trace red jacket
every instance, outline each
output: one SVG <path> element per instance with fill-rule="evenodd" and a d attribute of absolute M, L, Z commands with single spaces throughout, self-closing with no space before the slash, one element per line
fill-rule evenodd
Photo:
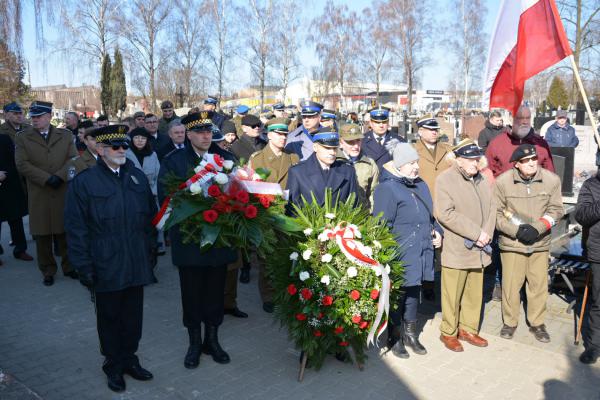
<path fill-rule="evenodd" d="M 543 138 L 535 134 L 532 129 L 525 138 L 521 139 L 514 137 L 509 129 L 505 129 L 502 133 L 492 140 L 486 150 L 486 156 L 488 160 L 489 166 L 495 178 L 515 165 L 509 161 L 515 149 L 520 145 L 525 143 L 535 145 L 538 156 L 538 162 L 541 167 L 553 172 L 555 172 L 549 145 Z"/>

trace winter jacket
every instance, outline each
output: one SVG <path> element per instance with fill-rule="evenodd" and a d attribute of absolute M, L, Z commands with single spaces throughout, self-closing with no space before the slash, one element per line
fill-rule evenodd
<path fill-rule="evenodd" d="M 495 226 L 496 212 L 492 192 L 489 185 L 480 173 L 470 178 L 455 164 L 437 177 L 436 184 L 436 201 L 434 205 L 434 214 L 444 231 L 444 239 L 442 249 L 442 266 L 457 269 L 475 269 L 484 267 L 490 264 L 491 260 L 489 255 L 474 245 L 470 250 L 465 245 L 465 239 L 476 242 L 483 230 L 492 238 Z"/>
<path fill-rule="evenodd" d="M 545 138 L 549 146 L 556 147 L 577 147 L 579 143 L 579 140 L 575 133 L 575 129 L 568 123 L 563 127 L 560 127 L 556 121 L 555 123 L 548 128 L 546 133 Z"/>
<path fill-rule="evenodd" d="M 423 280 L 432 281 L 434 276 L 434 248 L 432 242 L 432 230 L 436 229 L 442 235 L 441 226 L 435 222 L 433 215 L 433 205 L 429 189 L 423 180 L 419 178 L 412 180 L 399 176 L 394 170 L 392 163 L 388 162 L 384 166 L 379 185 L 375 188 L 373 214 L 376 216 L 382 213 L 382 217 L 394 235 L 401 251 L 401 259 L 404 265 L 404 286 L 412 286 L 421 285 Z"/>
<path fill-rule="evenodd" d="M 583 256 L 589 261 L 595 263 L 600 263 L 600 174 L 586 180 L 583 184 L 579 194 L 575 211 L 575 219 L 583 228 L 582 240 L 583 250 Z"/>
<path fill-rule="evenodd" d="M 156 152 L 152 152 L 150 155 L 143 157 L 143 165 L 140 165 L 140 163 L 136 156 L 131 149 L 128 149 L 126 153 L 126 157 L 133 162 L 134 166 L 144 172 L 147 178 L 151 188 L 153 195 L 157 196 L 157 184 L 160 165 Z"/>
<path fill-rule="evenodd" d="M 150 222 L 158 210 L 145 175 L 128 160 L 120 168 L 118 178 L 100 158 L 97 165 L 82 171 L 70 182 L 64 210 L 69 261 L 82 274 L 94 273 L 96 277 L 95 290 L 99 292 L 117 291 L 130 287 L 145 285 L 156 281 L 153 274 L 152 255 L 156 242 L 156 231 Z"/>
<path fill-rule="evenodd" d="M 485 150 L 488 147 L 492 140 L 501 134 L 504 128 L 502 125 L 498 126 L 492 125 L 487 119 L 485 122 L 485 128 L 480 131 L 478 138 L 478 145 Z"/>
<path fill-rule="evenodd" d="M 547 251 L 550 246 L 551 236 L 549 227 L 540 219 L 545 216 L 549 217 L 557 223 L 564 214 L 561 192 L 561 183 L 559 178 L 556 174 L 539 167 L 536 175 L 528 181 L 523 179 L 517 169 L 513 168 L 499 176 L 496 180 L 494 192 L 497 208 L 496 227 L 499 232 L 499 246 L 501 250 L 529 254 L 534 252 Z M 531 245 L 524 244 L 517 240 L 516 236 L 519 226 L 512 222 L 504 215 L 506 211 L 510 212 L 524 224 L 531 224 L 540 234 L 537 240 Z"/>
<path fill-rule="evenodd" d="M 14 144 L 8 135 L 0 134 L 0 171 L 6 171 L 6 177 L 4 181 L 0 181 L 0 221 L 9 221 L 19 219 L 27 214 L 27 199 L 21 183 L 21 178 L 17 171 L 15 163 L 15 148 Z"/>
<path fill-rule="evenodd" d="M 495 177 L 497 177 L 504 172 L 509 170 L 515 165 L 509 161 L 515 149 L 522 144 L 530 144 L 535 145 L 538 156 L 538 162 L 541 167 L 554 173 L 554 167 L 552 158 L 548 144 L 543 138 L 535 134 L 532 128 L 527 136 L 521 140 L 512 135 L 509 128 L 505 128 L 505 130 L 490 143 L 485 154 L 489 163 L 489 167 L 492 171 Z"/>

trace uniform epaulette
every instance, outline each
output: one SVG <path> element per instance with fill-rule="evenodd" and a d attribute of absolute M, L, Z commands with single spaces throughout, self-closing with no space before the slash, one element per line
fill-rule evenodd
<path fill-rule="evenodd" d="M 261 150 L 259 151 L 257 151 L 251 154 L 249 158 L 251 159 L 256 156 L 263 151 Z"/>

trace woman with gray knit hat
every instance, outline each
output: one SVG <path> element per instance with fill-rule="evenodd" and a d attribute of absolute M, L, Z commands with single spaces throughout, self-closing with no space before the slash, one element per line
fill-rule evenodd
<path fill-rule="evenodd" d="M 419 302 L 422 282 L 426 280 L 433 281 L 434 273 L 434 249 L 442 245 L 442 230 L 433 217 L 433 207 L 431 194 L 426 184 L 419 176 L 418 155 L 415 149 L 408 143 L 399 143 L 393 149 L 392 160 L 383 165 L 380 181 L 374 192 L 373 214 L 381 216 L 393 232 L 400 247 L 402 261 L 404 265 L 404 281 L 403 294 L 396 310 L 391 312 L 388 344 L 394 355 L 403 358 L 409 358 L 405 345 L 418 354 L 423 355 L 427 353 L 426 349 L 419 341 L 419 333 L 417 327 L 417 309 Z"/>

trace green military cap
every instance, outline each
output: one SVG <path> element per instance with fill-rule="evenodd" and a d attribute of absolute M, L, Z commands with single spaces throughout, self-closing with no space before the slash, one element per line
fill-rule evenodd
<path fill-rule="evenodd" d="M 287 134 L 289 131 L 289 127 L 290 119 L 286 118 L 275 118 L 271 119 L 267 122 L 266 127 L 268 132 L 274 131 L 278 133 Z"/>
<path fill-rule="evenodd" d="M 354 140 L 363 138 L 363 134 L 359 125 L 352 123 L 344 124 L 340 129 L 340 138 L 346 141 Z"/>

